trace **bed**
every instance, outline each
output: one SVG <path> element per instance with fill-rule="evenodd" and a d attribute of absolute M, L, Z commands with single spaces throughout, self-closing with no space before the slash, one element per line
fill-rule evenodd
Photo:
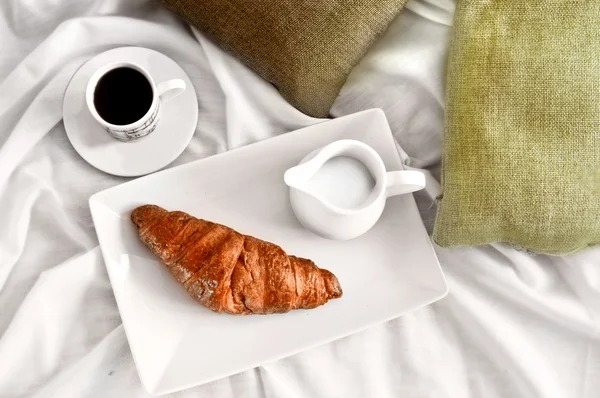
<path fill-rule="evenodd" d="M 169 168 L 323 121 L 304 115 L 286 103 L 272 86 L 165 10 L 156 0 L 25 1 L 7 0 L 0 4 L 0 221 L 0 397 L 148 397 L 140 384 L 102 259 L 87 202 L 90 195 L 128 180 L 104 174 L 84 162 L 69 144 L 61 120 L 62 94 L 74 71 L 91 56 L 116 46 L 134 45 L 156 49 L 177 61 L 191 77 L 199 98 L 199 122 L 192 143 Z M 214 382 L 177 393 L 173 397 L 494 397 L 597 398 L 600 382 L 600 247 L 567 257 L 533 255 L 500 243 L 475 248 L 435 249 L 450 286 L 450 295 L 438 303 L 330 344 Z M 372 108 L 384 109 L 406 166 L 427 171 L 428 189 L 415 195 L 426 227 L 433 225 L 439 176 L 444 106 L 444 72 L 453 8 L 453 0 L 412 0 L 352 73 L 332 109 L 334 117 Z"/>

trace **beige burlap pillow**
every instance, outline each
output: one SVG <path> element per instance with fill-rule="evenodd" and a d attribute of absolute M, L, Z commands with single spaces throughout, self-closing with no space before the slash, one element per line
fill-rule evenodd
<path fill-rule="evenodd" d="M 356 65 L 372 43 L 384 31 L 408 0 L 162 0 L 167 7 L 189 23 L 208 35 L 220 45 L 277 87 L 283 96 L 294 106 L 306 114 L 317 117 L 327 117 L 334 101 L 352 68 Z"/>

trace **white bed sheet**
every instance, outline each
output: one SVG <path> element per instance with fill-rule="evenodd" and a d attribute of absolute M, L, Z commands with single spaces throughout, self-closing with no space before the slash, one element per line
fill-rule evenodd
<path fill-rule="evenodd" d="M 88 58 L 107 49 L 125 45 L 143 45 L 161 51 L 178 61 L 191 77 L 199 97 L 199 124 L 191 144 L 173 166 L 319 122 L 292 109 L 271 86 L 198 34 L 197 41 L 189 29 L 152 0 L 4 0 L 0 6 L 0 397 L 146 397 L 135 369 L 99 251 L 86 200 L 91 194 L 127 180 L 103 174 L 85 163 L 69 145 L 61 120 L 61 96 L 72 73 Z M 600 396 L 600 249 L 591 249 L 571 257 L 532 256 L 503 245 L 489 245 L 484 247 L 437 251 L 452 293 L 439 303 L 331 344 L 212 383 L 172 395 L 176 397 L 521 397 L 590 398 Z M 379 106 L 385 110 L 407 165 L 432 171 L 429 190 L 416 196 L 425 222 L 430 227 L 436 210 L 432 199 L 437 194 L 442 131 L 444 66 L 453 8 L 452 0 L 414 0 L 353 72 L 332 111 L 335 116 Z"/>

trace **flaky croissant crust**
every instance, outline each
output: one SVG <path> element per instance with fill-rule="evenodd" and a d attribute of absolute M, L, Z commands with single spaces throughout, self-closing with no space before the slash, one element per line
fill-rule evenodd
<path fill-rule="evenodd" d="M 310 309 L 325 304 L 329 299 L 342 297 L 342 290 L 336 277 L 331 272 L 319 268 L 310 260 L 287 255 L 281 247 L 237 232 L 229 227 L 197 218 L 180 211 L 170 212 L 153 204 L 137 207 L 131 214 L 131 219 L 137 227 L 140 238 L 144 244 L 166 264 L 172 274 L 186 289 L 192 297 L 213 311 L 234 314 L 259 314 L 282 313 L 295 309 Z"/>

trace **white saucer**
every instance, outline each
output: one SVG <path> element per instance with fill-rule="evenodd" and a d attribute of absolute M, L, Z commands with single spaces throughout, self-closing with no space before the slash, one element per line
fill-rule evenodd
<path fill-rule="evenodd" d="M 68 86 L 64 95 L 63 110 L 64 125 L 69 139 L 77 152 L 90 164 L 100 170 L 110 174 L 127 177 L 144 175 L 158 170 L 168 165 L 180 155 L 189 143 L 195 131 L 198 114 L 198 106 L 195 90 L 189 78 L 182 68 L 168 57 L 156 51 L 138 47 L 122 47 L 105 52 L 89 60 L 75 73 Z M 157 83 L 170 79 L 179 78 L 185 80 L 186 88 L 184 92 L 161 107 L 161 119 L 155 131 L 148 136 L 133 142 L 124 143 L 112 138 L 104 128 L 93 118 L 86 105 L 85 96 L 86 86 L 91 75 L 101 66 L 114 61 L 126 61 L 136 63 L 147 69 Z"/>

